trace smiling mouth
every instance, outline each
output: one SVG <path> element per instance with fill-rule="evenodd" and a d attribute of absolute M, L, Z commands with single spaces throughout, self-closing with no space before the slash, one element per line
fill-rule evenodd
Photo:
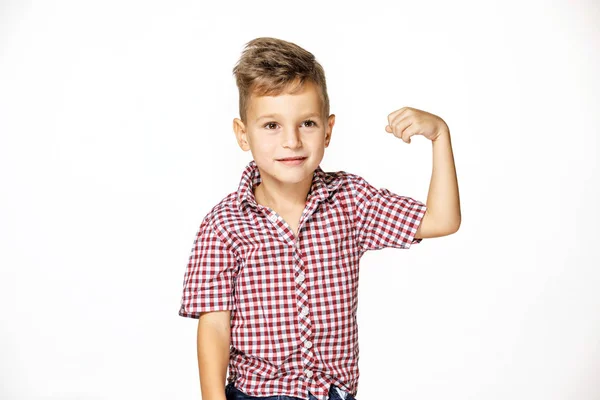
<path fill-rule="evenodd" d="M 278 159 L 278 161 L 287 161 L 302 160 L 308 157 L 290 157 L 288 158 Z"/>

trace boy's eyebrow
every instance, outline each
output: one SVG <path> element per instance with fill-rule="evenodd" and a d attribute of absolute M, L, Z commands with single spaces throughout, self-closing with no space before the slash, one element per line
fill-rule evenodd
<path fill-rule="evenodd" d="M 274 113 L 276 114 L 269 114 L 263 115 L 257 118 L 256 121 L 267 118 L 278 118 L 282 115 Z M 302 116 L 301 119 L 303 119 L 311 117 L 320 117 L 320 114 L 317 112 L 311 112 Z"/>

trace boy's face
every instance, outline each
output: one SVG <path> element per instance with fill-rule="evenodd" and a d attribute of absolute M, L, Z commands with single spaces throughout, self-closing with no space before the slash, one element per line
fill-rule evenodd
<path fill-rule="evenodd" d="M 234 119 L 233 127 L 240 147 L 245 151 L 250 150 L 261 174 L 262 180 L 270 184 L 275 181 L 280 184 L 291 184 L 312 181 L 313 172 L 319 166 L 324 154 L 324 150 L 329 144 L 335 119 L 333 114 L 325 119 L 322 113 L 322 106 L 319 94 L 319 88 L 313 83 L 307 80 L 301 90 L 295 94 L 283 93 L 277 96 L 251 96 L 247 112 L 247 121 L 245 125 L 238 117 Z M 303 157 L 303 161 L 286 163 L 280 160 L 290 157 Z"/>

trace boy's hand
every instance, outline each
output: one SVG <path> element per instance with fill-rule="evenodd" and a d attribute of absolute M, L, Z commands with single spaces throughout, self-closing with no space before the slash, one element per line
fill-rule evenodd
<path fill-rule="evenodd" d="M 433 142 L 441 135 L 445 132 L 448 132 L 448 126 L 441 118 L 433 114 L 413 108 L 408 107 L 404 107 L 388 115 L 388 125 L 384 128 L 388 133 L 392 133 L 397 137 L 409 144 L 411 143 L 411 136 L 416 135 L 422 135 Z"/>

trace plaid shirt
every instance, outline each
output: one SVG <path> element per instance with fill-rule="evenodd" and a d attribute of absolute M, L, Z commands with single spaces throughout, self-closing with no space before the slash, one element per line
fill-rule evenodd
<path fill-rule="evenodd" d="M 289 225 L 275 211 L 256 202 L 252 188 L 262 181 L 255 161 L 251 161 L 243 172 L 237 191 L 229 194 L 206 215 L 200 224 L 185 273 L 179 316 L 197 318 L 202 311 L 231 310 L 231 339 L 228 382 L 234 381 L 237 388 L 252 396 L 285 395 L 307 399 L 309 390 L 317 398 L 326 400 L 331 383 L 356 396 L 359 374 L 358 364 L 359 352 L 356 315 L 359 261 L 364 252 L 388 247 L 406 249 L 422 240 L 413 238 L 427 208 L 422 202 L 374 187 L 360 176 L 342 171 L 325 172 L 319 167 L 315 170 L 312 183 L 300 221 L 297 240 Z"/>

